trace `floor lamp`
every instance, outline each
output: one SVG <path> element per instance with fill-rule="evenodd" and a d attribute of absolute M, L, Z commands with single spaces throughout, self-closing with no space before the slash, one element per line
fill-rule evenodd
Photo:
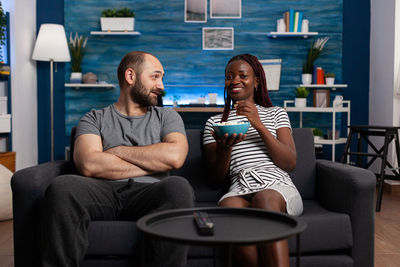
<path fill-rule="evenodd" d="M 65 32 L 63 25 L 53 24 L 41 24 L 33 52 L 32 59 L 39 61 L 50 61 L 50 96 L 51 118 L 51 161 L 55 160 L 54 159 L 54 134 L 53 93 L 53 62 L 70 62 L 70 57 L 68 45 Z"/>

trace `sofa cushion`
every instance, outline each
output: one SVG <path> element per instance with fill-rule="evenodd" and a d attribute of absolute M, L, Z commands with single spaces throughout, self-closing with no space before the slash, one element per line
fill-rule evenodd
<path fill-rule="evenodd" d="M 170 175 L 178 175 L 183 177 L 187 179 L 194 189 L 197 202 L 217 202 L 220 198 L 224 189 L 220 188 L 216 189 L 211 187 L 211 182 L 206 178 L 208 177 L 206 169 L 202 159 L 202 131 L 196 130 L 186 129 L 187 136 L 189 145 L 189 152 L 184 164 L 182 168 L 172 171 Z"/>
<path fill-rule="evenodd" d="M 291 178 L 293 182 L 296 186 L 300 193 L 303 199 L 315 199 L 315 187 L 316 165 L 313 134 L 311 128 L 294 128 L 292 133 L 295 143 L 297 153 L 297 157 L 296 168 L 290 174 Z"/>
<path fill-rule="evenodd" d="M 352 258 L 348 255 L 344 254 L 333 254 L 329 255 L 302 255 L 301 258 L 301 266 L 304 267 L 354 267 L 354 262 Z M 295 257 L 291 257 L 290 260 L 290 266 L 295 266 L 296 261 Z"/>
<path fill-rule="evenodd" d="M 12 205 L 12 193 L 10 181 L 13 174 L 9 169 L 4 166 L 0 164 L 0 221 L 12 219 L 13 218 Z"/>
<path fill-rule="evenodd" d="M 305 222 L 307 226 L 306 230 L 300 235 L 300 244 L 302 253 L 312 252 L 337 251 L 349 250 L 353 245 L 352 240 L 353 240 L 351 223 L 350 218 L 347 214 L 328 211 L 319 205 L 316 201 L 310 200 L 304 200 L 304 212 L 298 219 Z M 291 253 L 295 253 L 296 247 L 295 237 L 289 238 L 289 248 Z"/>

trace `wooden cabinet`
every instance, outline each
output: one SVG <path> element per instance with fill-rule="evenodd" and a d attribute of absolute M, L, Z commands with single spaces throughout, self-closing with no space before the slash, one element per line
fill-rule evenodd
<path fill-rule="evenodd" d="M 15 161 L 16 153 L 14 152 L 0 152 L 0 164 L 1 164 L 6 167 L 11 171 L 14 173 L 15 171 Z"/>

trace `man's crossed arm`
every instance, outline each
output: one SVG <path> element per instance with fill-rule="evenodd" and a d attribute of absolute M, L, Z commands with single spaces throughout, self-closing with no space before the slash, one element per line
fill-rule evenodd
<path fill-rule="evenodd" d="M 102 141 L 100 136 L 92 134 L 85 134 L 78 137 L 75 142 L 74 159 L 75 164 L 79 172 L 85 176 L 110 179 L 114 180 L 146 175 L 169 171 L 173 169 L 180 168 L 183 164 L 188 152 L 188 144 L 186 138 L 182 133 L 174 132 L 167 135 L 161 143 L 154 144 L 146 146 L 119 146 L 103 151 Z"/>

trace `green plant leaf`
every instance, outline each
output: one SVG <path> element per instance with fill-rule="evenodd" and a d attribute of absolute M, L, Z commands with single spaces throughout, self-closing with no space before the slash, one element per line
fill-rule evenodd
<path fill-rule="evenodd" d="M 126 8 L 115 9 L 117 8 L 109 9 L 102 10 L 101 17 L 135 17 L 135 15 L 133 11 L 129 8 L 125 7 Z"/>
<path fill-rule="evenodd" d="M 295 90 L 295 97 L 298 98 L 307 98 L 309 94 L 309 90 L 305 87 L 297 87 Z"/>

